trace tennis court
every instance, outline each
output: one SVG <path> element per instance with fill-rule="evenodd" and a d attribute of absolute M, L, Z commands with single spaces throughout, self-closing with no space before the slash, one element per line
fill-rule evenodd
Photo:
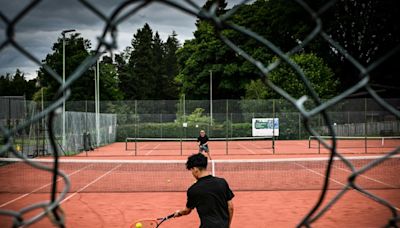
<path fill-rule="evenodd" d="M 61 203 L 66 216 L 67 227 L 128 227 L 136 218 L 160 216 L 184 207 L 186 198 L 185 190 L 193 183 L 194 179 L 184 166 L 185 160 L 99 160 L 74 158 L 76 159 L 61 159 L 60 167 L 70 178 L 72 185 L 67 196 Z M 313 204 L 323 182 L 327 157 L 305 158 L 289 158 L 276 157 L 267 159 L 241 159 L 213 160 L 208 167 L 210 173 L 226 178 L 236 195 L 234 200 L 235 208 L 235 215 L 232 227 L 294 227 L 301 217 Z M 41 200 L 46 200 L 50 191 L 50 174 L 32 168 L 16 159 L 3 159 L 0 169 L 0 208 L 5 209 L 16 209 Z M 325 218 L 316 223 L 317 227 L 331 227 L 358 225 L 378 226 L 385 224 L 389 211 L 352 190 L 347 192 L 339 204 L 335 205 Z M 393 203 L 398 211 L 400 206 L 400 180 L 397 175 L 400 171 L 400 157 L 393 157 L 359 177 L 357 183 L 364 188 Z M 330 180 L 330 198 L 339 191 L 345 184 L 350 171 L 342 161 L 335 160 Z M 168 221 L 164 227 L 194 227 L 199 223 L 197 215 L 194 213 L 189 216 Z M 358 168 L 374 160 L 377 156 L 356 156 L 347 158 Z M 52 227 L 46 218 L 32 227 Z M 0 227 L 11 226 L 11 220 L 0 219 Z M 48 159 L 35 159 L 50 166 L 54 164 Z M 63 186 L 59 180 L 61 190 Z"/>

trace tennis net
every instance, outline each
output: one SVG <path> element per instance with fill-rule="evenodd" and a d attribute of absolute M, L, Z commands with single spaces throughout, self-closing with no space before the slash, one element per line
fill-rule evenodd
<path fill-rule="evenodd" d="M 156 160 L 75 160 L 71 159 L 67 160 L 61 159 L 60 168 L 71 178 L 72 186 L 69 192 L 153 192 L 186 191 L 194 182 L 191 173 L 185 169 L 185 160 L 177 160 L 164 161 Z M 322 186 L 327 158 L 293 158 L 246 160 L 213 160 L 209 165 L 208 170 L 212 174 L 226 179 L 233 190 L 238 191 L 297 190 L 317 190 Z M 0 193 L 46 193 L 50 191 L 51 174 L 35 169 L 17 159 L 3 158 L 0 161 Z M 400 179 L 398 175 L 400 171 L 400 155 L 387 160 L 357 178 L 357 183 L 365 189 L 400 189 Z M 341 189 L 346 182 L 351 172 L 343 162 L 335 159 L 332 171 L 330 189 Z M 349 159 L 357 168 L 363 166 L 377 158 L 377 156 L 349 157 Z M 53 161 L 42 159 L 33 160 L 49 166 L 53 165 Z M 59 184 L 60 191 L 63 185 L 60 179 Z"/>
<path fill-rule="evenodd" d="M 363 137 L 357 136 L 336 136 L 336 142 L 337 148 L 342 149 L 354 149 L 354 151 L 362 151 L 366 153 L 369 152 L 381 152 L 382 149 L 389 148 L 395 148 L 400 146 L 400 136 L 376 136 L 378 137 L 372 136 Z M 320 149 L 324 146 L 318 141 L 316 136 L 309 136 L 309 148 L 316 148 Z M 320 138 L 327 142 L 328 146 L 332 144 L 332 136 L 320 136 Z"/>
<path fill-rule="evenodd" d="M 178 155 L 189 154 L 198 151 L 199 147 L 196 138 L 126 138 L 125 143 L 125 149 L 128 150 L 135 151 L 134 155 Z M 210 151 L 214 154 L 273 154 L 275 147 L 275 139 L 272 137 L 234 137 L 232 138 L 210 138 L 208 143 Z"/>

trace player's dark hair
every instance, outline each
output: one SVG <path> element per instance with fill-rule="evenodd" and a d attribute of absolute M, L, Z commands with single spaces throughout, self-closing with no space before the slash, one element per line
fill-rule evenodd
<path fill-rule="evenodd" d="M 207 167 L 208 162 L 206 157 L 203 154 L 199 153 L 197 154 L 196 154 L 189 156 L 187 161 L 186 163 L 186 167 L 189 171 L 192 168 L 196 167 L 202 170 L 206 169 Z"/>

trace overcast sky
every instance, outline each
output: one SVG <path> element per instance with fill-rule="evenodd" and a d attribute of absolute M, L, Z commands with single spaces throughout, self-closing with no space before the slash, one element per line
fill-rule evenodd
<path fill-rule="evenodd" d="M 97 42 L 96 38 L 100 35 L 105 23 L 76 0 L 43 0 L 16 25 L 16 41 L 41 60 L 45 58 L 46 54 L 50 53 L 52 45 L 61 35 L 61 31 L 67 29 L 74 29 L 92 42 L 92 47 L 96 46 Z M 158 31 L 164 41 L 174 30 L 178 34 L 178 38 L 182 44 L 185 40 L 193 38 L 193 33 L 195 29 L 195 18 L 159 3 L 153 3 L 130 18 L 118 27 L 118 50 L 120 51 L 130 45 L 133 34 L 147 22 L 152 27 L 153 31 Z M 0 75 L 4 75 L 7 72 L 14 73 L 17 68 L 24 72 L 27 78 L 34 78 L 39 67 L 21 54 L 14 47 L 8 46 L 0 52 Z M 18 0 L 14 1 L 6 0 L 0 0 L 0 11 L 10 20 L 28 4 L 31 0 Z M 109 15 L 122 0 L 93 0 L 92 2 L 96 2 L 96 7 L 105 14 Z M 5 23 L 0 20 L 0 42 L 2 43 L 5 38 Z M 228 8 L 244 0 L 228 0 Z M 198 5 L 203 5 L 206 0 L 194 0 Z"/>

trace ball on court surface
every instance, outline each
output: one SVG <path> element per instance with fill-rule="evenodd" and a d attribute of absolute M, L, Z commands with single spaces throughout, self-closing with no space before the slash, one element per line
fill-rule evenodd
<path fill-rule="evenodd" d="M 136 223 L 135 227 L 138 228 L 142 228 L 142 224 L 139 222 L 137 223 Z"/>
<path fill-rule="evenodd" d="M 172 180 L 168 179 L 167 182 L 170 183 L 171 181 Z"/>

